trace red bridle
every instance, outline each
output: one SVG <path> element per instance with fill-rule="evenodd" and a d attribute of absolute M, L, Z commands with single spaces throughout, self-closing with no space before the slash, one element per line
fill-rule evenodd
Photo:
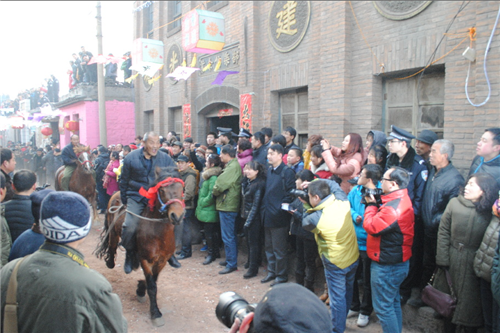
<path fill-rule="evenodd" d="M 170 177 L 160 182 L 155 186 L 150 188 L 146 191 L 142 186 L 138 193 L 148 199 L 148 205 L 152 212 L 156 204 L 156 200 L 159 200 L 162 206 L 160 211 L 164 210 L 168 206 L 176 202 L 180 203 L 184 208 L 185 206 L 184 201 L 179 199 L 171 199 L 165 203 L 163 203 L 159 195 L 159 191 L 160 187 L 164 187 L 172 185 L 176 183 L 180 183 L 184 188 L 184 183 L 181 179 Z"/>

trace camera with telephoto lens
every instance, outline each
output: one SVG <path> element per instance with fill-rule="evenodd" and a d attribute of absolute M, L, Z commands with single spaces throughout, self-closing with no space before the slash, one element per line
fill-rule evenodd
<path fill-rule="evenodd" d="M 306 188 L 302 190 L 296 189 L 292 189 L 290 192 L 290 193 L 292 196 L 300 198 L 306 201 L 307 202 L 309 202 L 308 189 Z"/>
<path fill-rule="evenodd" d="M 381 195 L 383 194 L 383 190 L 380 188 L 376 188 L 370 189 L 372 188 L 363 187 L 361 190 L 362 197 L 361 202 L 363 204 L 367 204 L 365 197 L 372 195 L 374 196 L 377 205 L 380 206 L 382 205 Z"/>
<path fill-rule="evenodd" d="M 234 292 L 229 291 L 221 294 L 219 298 L 219 302 L 216 307 L 216 315 L 220 322 L 224 324 L 226 327 L 231 328 L 236 318 L 240 319 L 240 323 L 243 323 L 243 320 L 247 314 L 254 312 L 257 304 L 251 304 L 247 301 L 241 296 Z M 253 333 L 253 325 L 251 322 L 248 332 Z"/>

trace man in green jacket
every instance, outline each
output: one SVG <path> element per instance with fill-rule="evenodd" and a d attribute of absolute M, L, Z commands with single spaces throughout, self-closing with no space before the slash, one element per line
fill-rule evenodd
<path fill-rule="evenodd" d="M 83 242 L 91 229 L 91 212 L 90 205 L 81 195 L 71 192 L 51 192 L 42 202 L 40 217 L 40 226 L 46 240 L 39 250 L 29 256 L 9 262 L 1 271 L 1 310 L 2 322 L 17 321 L 18 332 L 127 332 L 127 323 L 122 313 L 122 304 L 117 294 L 113 293 L 110 283 L 99 273 L 89 268 L 78 248 Z M 17 317 L 9 318 L 5 310 L 6 306 L 7 291 L 12 272 L 18 263 L 17 280 Z"/>
<path fill-rule="evenodd" d="M 236 158 L 236 150 L 230 145 L 225 145 L 221 148 L 220 159 L 225 165 L 223 172 L 219 176 L 216 181 L 213 190 L 213 194 L 216 198 L 216 208 L 219 213 L 220 221 L 221 225 L 222 239 L 224 243 L 226 256 L 226 261 L 222 261 L 220 264 L 227 267 L 218 273 L 221 274 L 227 274 L 237 270 L 237 242 L 235 230 L 235 222 L 240 206 L 241 180 L 242 173 L 240 166 Z"/>

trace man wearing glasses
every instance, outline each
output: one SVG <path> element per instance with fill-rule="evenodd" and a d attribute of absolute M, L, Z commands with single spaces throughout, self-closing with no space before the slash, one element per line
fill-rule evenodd
<path fill-rule="evenodd" d="M 406 170 L 399 167 L 393 167 L 386 171 L 382 179 L 382 185 L 383 194 L 381 198 L 382 204 L 379 208 L 373 195 L 365 197 L 366 205 L 363 225 L 368 235 L 366 246 L 368 255 L 371 260 L 371 280 L 373 305 L 379 319 L 384 332 L 402 332 L 402 315 L 399 292 L 400 286 L 407 275 L 409 270 L 409 262 L 412 255 L 412 249 L 414 226 L 414 215 L 407 189 L 410 178 L 409 174 Z"/>
<path fill-rule="evenodd" d="M 420 156 L 416 152 L 410 144 L 415 137 L 407 131 L 396 126 L 392 125 L 391 132 L 387 138 L 388 144 L 388 149 L 390 153 L 387 160 L 386 169 L 387 170 L 393 167 L 400 167 L 408 171 L 410 178 L 407 188 L 408 194 L 412 203 L 415 217 L 414 244 L 412 248 L 412 257 L 410 261 L 410 269 L 407 278 L 401 286 L 401 304 L 403 305 L 407 302 L 411 295 L 412 288 L 417 288 L 420 282 L 423 263 L 423 243 L 424 233 L 423 222 L 421 218 L 421 209 L 423 196 L 428 174 L 428 170 L 425 164 L 425 160 Z"/>

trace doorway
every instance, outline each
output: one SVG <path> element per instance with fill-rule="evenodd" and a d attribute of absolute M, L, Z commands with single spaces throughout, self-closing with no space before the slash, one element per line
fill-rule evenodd
<path fill-rule="evenodd" d="M 210 130 L 207 132 L 213 132 L 217 133 L 217 127 L 231 128 L 234 133 L 238 134 L 239 132 L 239 116 L 225 116 L 223 117 L 207 117 L 207 128 Z"/>

